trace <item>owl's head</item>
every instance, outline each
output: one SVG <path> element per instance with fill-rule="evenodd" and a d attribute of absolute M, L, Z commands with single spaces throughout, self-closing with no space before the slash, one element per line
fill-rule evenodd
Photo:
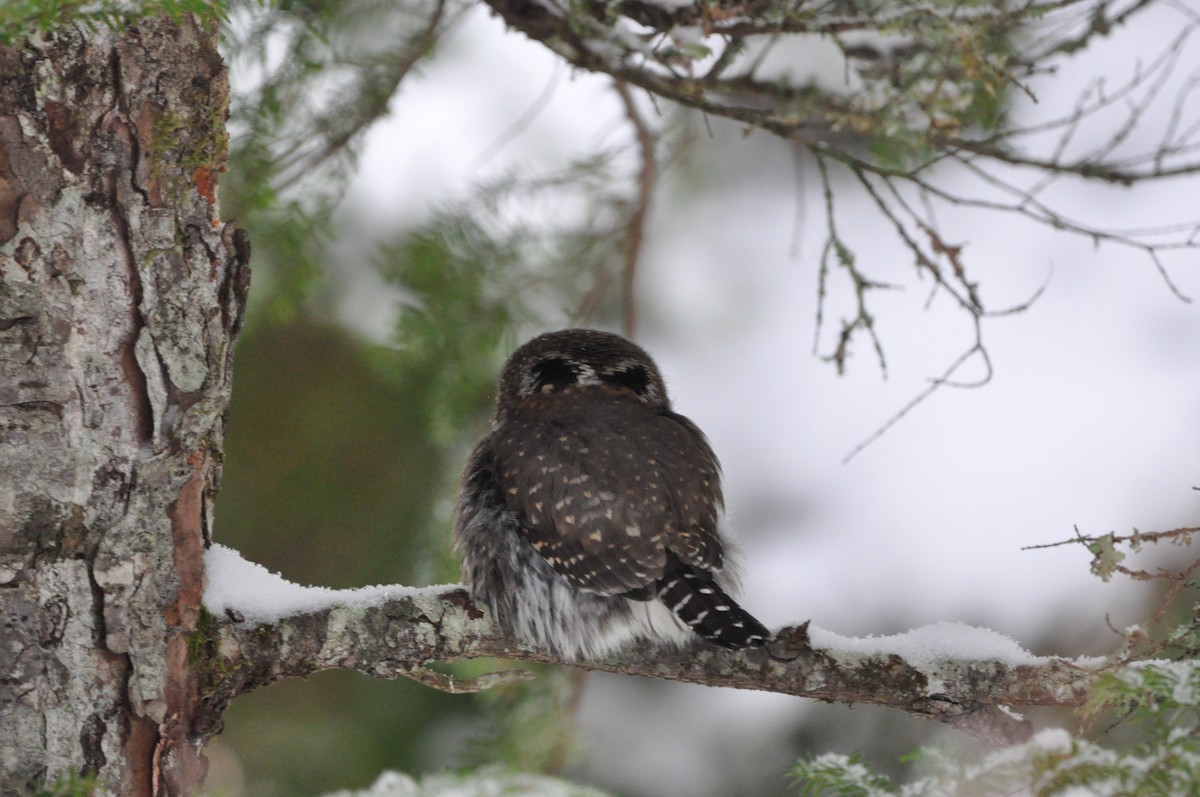
<path fill-rule="evenodd" d="M 523 399 L 532 395 L 550 393 L 574 387 L 609 386 L 627 391 L 660 412 L 670 411 L 670 404 L 662 377 L 656 365 L 646 351 L 619 335 L 590 329 L 567 329 L 537 336 L 520 347 L 510 356 L 501 374 L 497 398 L 497 418 L 502 417 L 506 406 L 515 406 Z"/>

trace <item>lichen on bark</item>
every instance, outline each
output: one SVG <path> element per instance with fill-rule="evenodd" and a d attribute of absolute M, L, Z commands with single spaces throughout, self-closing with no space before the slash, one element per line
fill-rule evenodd
<path fill-rule="evenodd" d="M 233 243 L 234 227 L 219 222 L 214 185 L 226 159 L 227 75 L 216 48 L 216 24 L 187 17 L 149 19 L 123 30 L 60 28 L 0 49 L 0 602 L 6 644 L 0 652 L 0 793 L 15 793 L 69 771 L 92 777 L 101 794 L 181 794 L 203 774 L 191 724 L 197 684 L 188 667 L 188 636 L 196 626 L 203 586 L 202 554 L 217 483 L 230 388 L 232 344 L 244 307 L 248 269 Z"/>

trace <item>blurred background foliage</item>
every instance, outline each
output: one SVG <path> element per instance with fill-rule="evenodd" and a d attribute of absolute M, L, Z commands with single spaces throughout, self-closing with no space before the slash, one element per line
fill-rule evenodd
<path fill-rule="evenodd" d="M 401 231 L 360 224 L 342 201 L 367 127 L 385 114 L 400 82 L 424 58 L 437 58 L 438 37 L 461 12 L 442 3 L 338 1 L 232 5 L 224 49 L 241 78 L 229 125 L 233 136 L 229 171 L 221 187 L 222 214 L 252 232 L 254 277 L 250 313 L 238 346 L 236 382 L 216 524 L 218 539 L 295 582 L 345 588 L 376 583 L 428 584 L 459 580 L 449 532 L 456 478 L 471 444 L 485 430 L 497 368 L 523 332 L 587 315 L 598 324 L 613 305 L 606 291 L 612 246 L 622 230 L 624 195 L 613 191 L 603 155 L 537 180 L 498 179 L 480 187 L 468 204 L 432 206 L 421 225 L 400 217 Z M 339 671 L 271 687 L 237 701 L 216 744 L 210 791 L 300 797 L 369 784 L 385 768 L 417 773 L 500 762 L 522 770 L 559 771 L 571 757 L 570 710 L 578 675 L 543 667 L 537 679 L 473 696 L 450 696 L 407 681 L 388 682 Z M 354 334 L 336 316 L 341 273 L 373 269 L 397 305 L 395 330 L 381 340 Z M 462 663 L 463 674 L 490 669 L 490 662 Z"/>

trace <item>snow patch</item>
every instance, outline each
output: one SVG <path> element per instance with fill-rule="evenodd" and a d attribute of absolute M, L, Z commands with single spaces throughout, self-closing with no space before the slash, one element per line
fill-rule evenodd
<path fill-rule="evenodd" d="M 337 589 L 300 585 L 289 581 L 259 564 L 245 560 L 238 551 L 215 543 L 205 553 L 206 585 L 202 601 L 208 611 L 219 616 L 236 616 L 243 624 L 271 623 L 288 616 L 319 611 L 335 606 L 357 606 L 365 608 L 378 605 L 390 599 L 440 593 L 458 585 L 441 585 L 418 588 L 395 585 L 371 586 L 354 589 Z"/>
<path fill-rule="evenodd" d="M 896 654 L 913 666 L 922 667 L 944 660 L 997 661 L 1011 666 L 1045 664 L 1052 659 L 1032 655 L 1011 638 L 998 632 L 957 622 L 945 621 L 896 634 L 861 638 L 846 637 L 819 628 L 809 627 L 809 637 L 813 647 L 860 654 L 865 656 Z"/>
<path fill-rule="evenodd" d="M 372 786 L 363 790 L 333 792 L 325 797 L 504 797 L 510 795 L 525 797 L 608 797 L 604 792 L 547 776 L 509 773 L 486 769 L 479 772 L 461 775 L 447 774 L 426 775 L 418 781 L 405 774 L 391 771 L 382 773 Z"/>
<path fill-rule="evenodd" d="M 1069 731 L 1061 728 L 1048 728 L 1037 732 L 1027 745 L 1033 748 L 1057 755 L 1070 755 L 1073 744 L 1073 739 Z"/>

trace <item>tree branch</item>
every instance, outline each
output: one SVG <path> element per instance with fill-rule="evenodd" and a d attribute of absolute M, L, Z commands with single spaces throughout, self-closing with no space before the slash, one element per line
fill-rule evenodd
<path fill-rule="evenodd" d="M 946 723 L 988 744 L 1014 743 L 1030 736 L 1032 726 L 1000 708 L 1011 705 L 1081 706 L 1096 669 L 1066 660 L 1029 658 L 1034 663 L 1017 665 L 993 659 L 949 658 L 926 662 L 907 661 L 899 654 L 856 652 L 810 645 L 807 624 L 782 629 L 766 647 L 732 652 L 700 643 L 686 648 L 640 646 L 602 661 L 576 662 L 562 660 L 498 633 L 486 612 L 475 605 L 461 587 L 435 587 L 369 603 L 335 605 L 256 624 L 229 610 L 224 618 L 208 614 L 193 640 L 193 668 L 199 673 L 204 710 L 195 731 L 204 737 L 220 730 L 221 714 L 235 697 L 281 679 L 336 668 L 352 669 L 381 678 L 412 677 L 445 689 L 455 681 L 431 676 L 427 665 L 486 657 L 560 664 L 591 670 L 659 678 L 698 684 L 767 691 L 821 700 L 889 706 Z M 512 673 L 500 673 L 499 681 L 513 680 Z M 468 687 L 486 688 L 486 680 Z"/>
<path fill-rule="evenodd" d="M 636 338 L 637 314 L 635 283 L 645 235 L 646 220 L 648 216 L 658 175 L 655 135 L 639 111 L 632 94 L 626 84 L 619 80 L 614 82 L 614 87 L 624 106 L 627 118 L 634 130 L 638 147 L 641 167 L 638 179 L 638 194 L 629 216 L 625 250 L 625 259 L 622 271 L 622 332 L 631 339 Z"/>
<path fill-rule="evenodd" d="M 850 172 L 902 246 L 914 254 L 917 275 L 932 274 L 937 288 L 950 293 L 977 331 L 971 349 L 985 354 L 978 330 L 985 313 L 984 292 L 970 273 L 967 253 L 936 227 L 934 210 L 960 208 L 1013 215 L 1054 231 L 1132 248 L 1143 253 L 1177 299 L 1191 301 L 1169 273 L 1166 255 L 1200 248 L 1200 222 L 1184 209 L 1178 221 L 1147 229 L 1116 229 L 1109 223 L 1077 220 L 1047 188 L 1067 180 L 1123 188 L 1159 183 L 1200 173 L 1200 129 L 1189 102 L 1200 89 L 1200 76 L 1180 74 L 1191 67 L 1189 42 L 1200 34 L 1200 16 L 1176 7 L 1181 23 L 1144 64 L 1131 60 L 1128 78 L 1109 88 L 1103 76 L 1095 78 L 1065 112 L 1056 106 L 1019 108 L 1008 97 L 1021 91 L 1035 101 L 1036 79 L 1051 75 L 1074 54 L 1155 5 L 1147 0 L 1025 0 L 999 9 L 944 0 L 921 4 L 804 3 L 773 5 L 757 0 L 717 0 L 709 4 L 673 6 L 633 0 L 618 5 L 556 0 L 485 0 L 509 26 L 551 49 L 575 68 L 611 75 L 618 82 L 711 116 L 766 131 L 808 150 L 816 159 L 826 191 L 827 225 L 835 230 L 828 193 L 834 163 Z M 868 290 L 882 285 L 865 277 L 845 239 L 830 234 L 822 254 L 818 289 L 824 290 L 833 262 L 847 267 L 858 312 L 837 331 L 829 359 L 841 370 L 857 337 L 869 337 L 882 367 L 884 362 Z M 818 37 L 840 50 L 844 87 L 828 88 L 793 64 Z M 1164 112 L 1168 120 L 1155 132 L 1152 120 Z M 816 331 L 822 334 L 823 298 Z"/>

